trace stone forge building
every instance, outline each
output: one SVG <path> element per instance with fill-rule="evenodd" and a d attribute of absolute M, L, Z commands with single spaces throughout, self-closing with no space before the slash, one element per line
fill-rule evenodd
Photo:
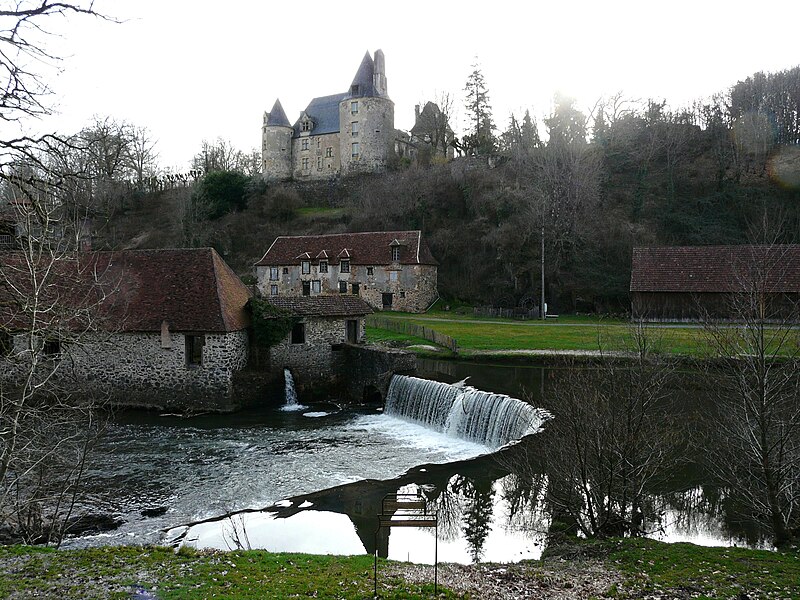
<path fill-rule="evenodd" d="M 248 360 L 250 319 L 245 307 L 252 294 L 214 250 L 206 249 L 153 250 L 83 253 L 58 265 L 60 281 L 57 302 L 66 314 L 74 306 L 74 313 L 90 315 L 91 323 L 66 319 L 53 323 L 43 344 L 46 357 L 52 365 L 58 362 L 57 376 L 64 381 L 72 380 L 80 389 L 110 392 L 113 400 L 127 406 L 162 408 L 172 407 L 185 410 L 229 410 L 237 408 L 232 392 L 232 374 L 246 366 Z M 13 369 L 14 362 L 26 352 L 25 325 L 17 316 L 0 322 L 0 331 L 9 339 L 2 359 Z M 87 304 L 85 298 L 97 299 Z"/>
<path fill-rule="evenodd" d="M 271 111 L 264 114 L 262 130 L 262 171 L 265 179 L 320 179 L 342 174 L 379 171 L 385 168 L 394 144 L 394 104 L 388 95 L 384 55 L 381 50 L 376 50 L 374 60 L 367 51 L 348 91 L 312 99 L 295 123 L 291 125 L 279 100 L 276 101 Z"/>
<path fill-rule="evenodd" d="M 270 298 L 288 296 L 347 295 L 360 296 L 375 309 L 415 312 L 424 312 L 437 298 L 437 263 L 418 231 L 410 231 L 353 233 L 311 236 L 279 236 L 256 265 L 257 284 L 260 295 Z"/>
<path fill-rule="evenodd" d="M 779 319 L 796 315 L 800 303 L 800 245 L 741 245 L 734 246 L 646 247 L 633 249 L 632 268 L 630 289 L 633 317 L 649 320 L 696 320 L 704 317 L 736 319 L 736 303 L 757 297 L 768 319 Z"/>
<path fill-rule="evenodd" d="M 271 304 L 301 319 L 283 341 L 271 347 L 269 351 L 270 368 L 274 370 L 288 368 L 298 377 L 298 384 L 318 382 L 320 378 L 330 378 L 337 369 L 337 353 L 345 343 L 358 344 L 365 342 L 365 316 L 373 312 L 371 307 L 360 298 L 350 296 L 280 297 L 267 298 Z"/>

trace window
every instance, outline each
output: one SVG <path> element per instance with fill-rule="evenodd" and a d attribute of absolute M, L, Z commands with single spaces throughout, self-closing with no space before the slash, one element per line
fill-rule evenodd
<path fill-rule="evenodd" d="M 301 261 L 301 270 L 302 274 L 309 274 L 310 272 L 310 261 Z"/>
<path fill-rule="evenodd" d="M 394 262 L 398 262 L 400 259 L 400 247 L 398 246 L 393 246 L 391 249 L 391 260 Z"/>
<path fill-rule="evenodd" d="M 358 142 L 354 142 L 351 146 L 351 154 L 352 158 L 357 159 L 359 158 L 360 150 L 360 146 Z"/>
<path fill-rule="evenodd" d="M 319 157 L 317 159 L 317 170 L 322 170 L 323 166 L 322 159 L 323 158 Z"/>
<path fill-rule="evenodd" d="M 321 290 L 321 284 L 320 280 L 312 280 L 311 283 L 311 293 L 314 294 L 319 294 Z"/>
<path fill-rule="evenodd" d="M 278 294 L 278 285 L 276 284 L 272 284 L 270 287 L 270 295 L 273 296 L 277 296 Z"/>
<path fill-rule="evenodd" d="M 303 281 L 302 284 L 302 295 L 305 296 L 310 296 L 310 282 L 308 281 Z"/>
<path fill-rule="evenodd" d="M 370 266 L 369 266 L 366 268 L 367 276 L 373 276 L 374 272 L 374 267 Z"/>
<path fill-rule="evenodd" d="M 309 150 L 309 140 L 308 138 L 304 138 L 301 142 L 301 150 L 305 151 Z"/>
<path fill-rule="evenodd" d="M 351 287 L 352 294 L 358 296 L 359 294 L 360 283 L 353 283 Z"/>
<path fill-rule="evenodd" d="M 350 261 L 345 259 L 344 259 L 340 261 L 340 272 L 343 273 L 350 273 Z"/>
<path fill-rule="evenodd" d="M 354 115 L 358 114 L 358 101 L 351 101 L 351 114 Z"/>
<path fill-rule="evenodd" d="M 351 94 L 355 96 L 357 96 L 359 93 L 360 89 L 358 84 L 355 84 L 351 86 Z"/>
<path fill-rule="evenodd" d="M 398 281 L 398 271 L 390 271 L 389 275 L 391 276 L 389 277 L 390 281 L 394 282 Z"/>
<path fill-rule="evenodd" d="M 204 335 L 194 335 L 188 334 L 185 336 L 186 362 L 187 366 L 201 366 L 203 357 L 203 349 L 205 341 Z"/>
<path fill-rule="evenodd" d="M 305 343 L 305 323 L 296 323 L 292 329 L 291 334 L 291 344 L 301 344 Z"/>
<path fill-rule="evenodd" d="M 322 273 L 328 273 L 328 261 L 320 261 L 319 266 L 319 272 Z"/>
<path fill-rule="evenodd" d="M 400 298 L 404 299 L 405 297 L 405 291 L 401 291 L 399 292 Z"/>
<path fill-rule="evenodd" d="M 339 293 L 344 294 L 348 293 L 347 292 L 347 282 L 343 281 L 339 281 Z"/>
<path fill-rule="evenodd" d="M 13 349 L 13 339 L 12 335 L 4 331 L 0 331 L 0 356 L 6 356 L 10 355 Z"/>
<path fill-rule="evenodd" d="M 388 309 L 392 307 L 393 299 L 393 294 L 391 293 L 382 293 L 382 306 L 384 309 Z"/>
<path fill-rule="evenodd" d="M 283 269 L 283 273 L 284 275 L 288 275 L 289 271 L 288 267 L 284 267 Z"/>
<path fill-rule="evenodd" d="M 303 158 L 302 161 L 302 168 L 305 172 L 306 171 L 309 169 L 309 159 L 307 158 Z"/>
<path fill-rule="evenodd" d="M 332 158 L 333 156 L 333 148 L 331 147 L 327 147 L 325 156 L 329 158 Z"/>
<path fill-rule="evenodd" d="M 351 134 L 353 137 L 357 137 L 359 132 L 358 125 L 359 125 L 357 121 L 355 121 L 351 123 Z"/>
<path fill-rule="evenodd" d="M 301 130 L 304 131 L 310 131 L 312 128 L 312 124 L 310 120 L 306 119 L 301 124 Z"/>
<path fill-rule="evenodd" d="M 278 280 L 278 267 L 270 267 L 270 273 L 269 277 L 270 281 L 274 281 Z"/>
<path fill-rule="evenodd" d="M 44 355 L 51 357 L 58 357 L 61 353 L 61 347 L 60 340 L 56 339 L 46 339 L 43 344 L 42 351 Z"/>

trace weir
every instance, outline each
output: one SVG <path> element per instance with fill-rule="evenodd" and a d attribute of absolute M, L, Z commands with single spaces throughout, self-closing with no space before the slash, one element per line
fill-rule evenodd
<path fill-rule="evenodd" d="M 498 447 L 536 432 L 549 415 L 546 411 L 506 395 L 483 391 L 461 384 L 454 385 L 407 376 L 395 375 L 391 380 L 386 401 L 385 414 L 413 421 L 443 433 L 494 447 Z"/>
<path fill-rule="evenodd" d="M 280 409 L 284 411 L 298 411 L 307 409 L 307 407 L 299 403 L 292 376 L 290 370 L 287 368 L 284 369 L 285 387 L 285 403 Z"/>

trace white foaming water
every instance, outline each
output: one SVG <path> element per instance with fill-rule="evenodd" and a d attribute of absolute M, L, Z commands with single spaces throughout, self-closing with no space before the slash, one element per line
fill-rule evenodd
<path fill-rule="evenodd" d="M 309 407 L 299 404 L 292 375 L 288 368 L 284 369 L 285 383 L 285 403 L 281 408 L 282 411 L 296 411 L 305 410 Z"/>
<path fill-rule="evenodd" d="M 398 443 L 395 447 L 403 447 L 414 448 L 428 454 L 431 462 L 444 462 L 467 459 L 492 452 L 493 448 L 477 442 L 463 439 L 432 430 L 422 425 L 391 415 L 384 414 L 365 416 L 355 420 L 350 426 L 386 437 L 395 439 Z"/>
<path fill-rule="evenodd" d="M 483 444 L 492 448 L 496 448 L 519 439 L 528 434 L 535 433 L 549 416 L 546 412 L 521 401 L 505 395 L 482 391 L 463 384 L 453 385 L 412 377 L 397 375 L 392 378 L 386 400 L 386 414 L 415 422 L 443 433 Z"/>

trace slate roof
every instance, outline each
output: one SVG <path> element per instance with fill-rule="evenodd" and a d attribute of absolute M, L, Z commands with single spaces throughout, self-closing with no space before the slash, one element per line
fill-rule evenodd
<path fill-rule="evenodd" d="M 742 290 L 742 283 L 752 279 L 752 274 L 756 268 L 764 272 L 769 290 L 773 292 L 800 293 L 800 245 L 775 245 L 769 246 L 739 245 L 729 246 L 644 247 L 633 249 L 632 268 L 630 292 L 649 292 L 728 293 Z"/>
<path fill-rule="evenodd" d="M 374 312 L 369 304 L 357 296 L 338 296 L 320 295 L 318 296 L 308 296 L 290 297 L 286 296 L 266 297 L 267 301 L 274 306 L 288 311 L 297 316 L 312 317 L 338 317 L 361 316 Z"/>
<path fill-rule="evenodd" d="M 415 120 L 415 124 L 409 132 L 416 136 L 422 136 L 426 134 L 434 133 L 444 125 L 446 133 L 452 135 L 453 131 L 450 127 L 445 115 L 442 112 L 439 106 L 435 102 L 428 101 L 423 108 L 419 115 Z"/>
<path fill-rule="evenodd" d="M 367 51 L 351 84 L 351 91 L 354 86 L 358 85 L 358 93 L 351 96 L 355 97 L 370 97 L 378 95 L 374 87 L 374 61 L 370 55 L 369 51 Z"/>
<path fill-rule="evenodd" d="M 291 127 L 285 112 L 278 98 L 276 101 L 272 109 L 268 114 L 268 118 L 266 124 L 268 126 L 276 126 Z"/>
<path fill-rule="evenodd" d="M 311 135 L 319 135 L 331 133 L 338 133 L 340 130 L 339 103 L 349 95 L 345 93 L 313 98 L 304 111 L 314 122 L 314 126 Z M 300 118 L 294 123 L 294 136 L 299 138 L 301 131 Z"/>
<path fill-rule="evenodd" d="M 421 230 L 408 231 L 370 232 L 301 236 L 281 236 L 276 239 L 256 266 L 299 265 L 300 257 L 308 253 L 314 263 L 326 253 L 330 264 L 338 264 L 341 258 L 349 258 L 352 265 L 389 265 L 391 261 L 391 245 L 396 239 L 401 245 L 399 264 L 417 264 L 438 265 L 425 242 L 421 237 Z"/>
<path fill-rule="evenodd" d="M 73 312 L 71 317 L 59 317 L 62 325 L 72 328 L 85 326 L 83 314 L 91 314 L 100 328 L 115 332 L 160 332 L 162 321 L 166 320 L 171 331 L 222 333 L 245 329 L 251 323 L 244 308 L 252 293 L 212 248 L 81 253 L 55 263 L 52 284 L 46 287 L 47 301 Z M 8 288 L 0 287 L 0 323 L 14 329 L 25 328 L 24 313 L 16 310 L 15 298 Z M 3 274 L 16 273 L 18 288 L 30 287 L 23 270 L 14 268 L 14 262 L 22 266 L 26 261 L 18 252 L 3 256 Z"/>

